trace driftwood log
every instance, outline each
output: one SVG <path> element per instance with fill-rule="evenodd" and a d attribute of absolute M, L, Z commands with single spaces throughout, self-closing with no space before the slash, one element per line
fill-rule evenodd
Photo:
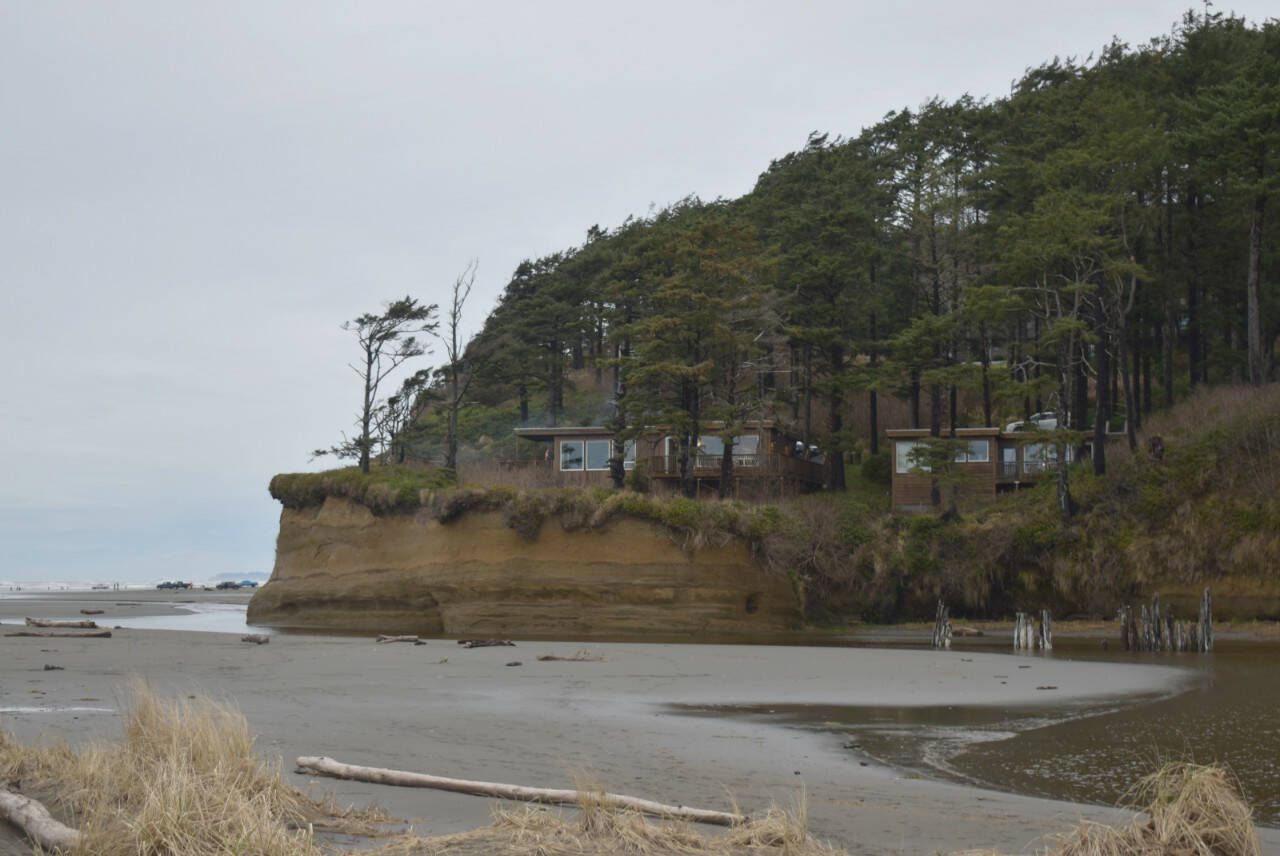
<path fill-rule="evenodd" d="M 79 613 L 86 615 L 99 615 L 104 613 L 104 609 L 81 609 Z"/>
<path fill-rule="evenodd" d="M 263 634 L 248 634 L 241 637 L 241 641 L 260 645 L 270 643 L 270 637 Z"/>
<path fill-rule="evenodd" d="M 420 641 L 418 636 L 414 635 L 384 635 L 378 635 L 376 642 L 381 644 L 386 643 L 395 643 L 399 642 L 416 643 Z"/>
<path fill-rule="evenodd" d="M 23 630 L 4 633 L 5 637 L 37 637 L 46 638 L 51 637 L 74 638 L 108 638 L 112 637 L 112 631 L 103 629 L 78 632 L 67 630 L 50 630 L 46 631 L 38 630 Z"/>
<path fill-rule="evenodd" d="M 511 640 L 499 639 L 461 639 L 456 642 L 465 648 L 504 647 L 514 647 L 515 643 Z"/>
<path fill-rule="evenodd" d="M 82 620 L 61 620 L 39 619 L 27 617 L 25 620 L 27 626 L 43 628 L 61 628 L 96 629 L 98 626 L 95 621 L 86 619 Z"/>
<path fill-rule="evenodd" d="M 654 816 L 727 826 L 745 823 L 748 818 L 739 814 L 664 804 L 621 794 L 584 792 L 576 790 L 539 788 L 497 783 L 447 778 L 412 772 L 345 764 L 323 756 L 304 756 L 297 759 L 298 771 L 344 779 L 408 787 L 421 787 L 502 799 L 562 805 L 577 805 L 586 799 L 610 807 L 634 810 Z"/>
<path fill-rule="evenodd" d="M 79 832 L 55 820 L 40 802 L 0 786 L 0 816 L 23 831 L 23 833 L 43 851 L 70 850 L 79 844 Z"/>

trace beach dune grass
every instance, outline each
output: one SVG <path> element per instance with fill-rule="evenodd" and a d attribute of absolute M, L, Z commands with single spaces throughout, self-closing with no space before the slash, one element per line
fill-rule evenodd
<path fill-rule="evenodd" d="M 123 739 L 75 750 L 64 744 L 25 747 L 0 734 L 0 779 L 19 780 L 42 795 L 58 819 L 82 831 L 76 856 L 142 856 L 250 853 L 266 856 L 317 856 L 321 853 L 310 824 L 359 822 L 285 784 L 277 764 L 267 764 L 254 749 L 254 739 L 242 714 L 207 699 L 165 700 L 137 680 L 130 687 Z"/>
<path fill-rule="evenodd" d="M 1261 856 L 1261 849 L 1250 808 L 1223 769 L 1217 767 L 1173 762 L 1164 766 L 1138 783 L 1126 799 L 1127 804 L 1144 807 L 1145 814 L 1123 828 L 1083 822 L 1050 851 L 1055 856 L 1127 856 L 1131 854 L 1186 854 L 1190 856 Z"/>

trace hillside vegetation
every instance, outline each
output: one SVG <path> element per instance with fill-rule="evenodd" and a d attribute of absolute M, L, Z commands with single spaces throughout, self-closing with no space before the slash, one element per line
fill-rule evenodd
<path fill-rule="evenodd" d="M 1005 616 L 1017 609 L 1052 607 L 1059 614 L 1110 615 L 1120 602 L 1160 591 L 1188 592 L 1208 584 L 1223 597 L 1247 596 L 1255 600 L 1253 616 L 1280 612 L 1280 394 L 1280 388 L 1208 387 L 1148 423 L 1143 439 L 1160 437 L 1164 450 L 1158 459 L 1144 451 L 1117 459 L 1105 479 L 1077 466 L 1069 474 L 1079 510 L 1068 526 L 1061 525 L 1052 484 L 962 506 L 959 518 L 891 514 L 882 487 L 855 475 L 854 490 L 797 497 L 773 505 L 690 499 L 597 488 L 520 489 L 507 485 L 444 485 L 440 473 L 376 467 L 368 477 L 354 470 L 276 476 L 271 494 L 291 509 L 317 505 L 329 494 L 350 499 L 381 513 L 423 512 L 444 525 L 470 512 L 496 511 L 524 538 L 535 539 L 547 524 L 567 529 L 605 529 L 614 518 L 629 517 L 660 525 L 685 550 L 741 539 L 764 568 L 792 579 L 803 594 L 807 616 L 815 621 L 859 619 L 885 621 L 927 617 L 940 596 L 969 616 Z"/>
<path fill-rule="evenodd" d="M 434 375 L 419 372 L 398 400 L 418 399 L 418 417 L 385 441 L 393 457 L 438 460 L 452 429 L 440 406 L 457 415 L 456 439 L 472 457 L 518 459 L 524 451 L 510 432 L 517 425 L 582 423 L 610 426 L 619 442 L 659 424 L 675 439 L 683 462 L 706 432 L 731 440 L 744 421 L 766 417 L 827 452 L 827 485 L 837 491 L 849 485 L 851 464 L 878 451 L 885 427 L 925 427 L 938 437 L 955 426 L 1000 425 L 1048 409 L 1079 436 L 1131 429 L 1202 384 L 1270 381 L 1280 323 L 1280 217 L 1268 216 L 1280 176 L 1280 23 L 1257 25 L 1209 10 L 1189 13 L 1166 35 L 1136 46 L 1112 42 L 1085 61 L 1057 58 L 1027 70 L 1001 99 L 925 99 L 847 137 L 814 132 L 802 148 L 770 163 L 748 194 L 711 203 L 689 197 L 612 228 L 590 226 L 583 242 L 520 263 L 476 339 Z M 466 401 L 455 401 L 445 376 L 468 378 Z"/>

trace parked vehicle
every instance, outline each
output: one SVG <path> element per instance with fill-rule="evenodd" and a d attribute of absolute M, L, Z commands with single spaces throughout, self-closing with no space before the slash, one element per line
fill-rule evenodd
<path fill-rule="evenodd" d="M 259 584 L 255 581 L 249 580 L 242 580 L 238 585 L 243 588 L 256 588 Z"/>
<path fill-rule="evenodd" d="M 233 581 L 222 581 L 217 584 L 216 589 L 219 590 L 237 590 L 242 587 L 241 584 Z"/>
<path fill-rule="evenodd" d="M 171 581 L 163 581 L 156 586 L 157 589 L 187 589 L 191 588 L 191 583 L 178 580 Z"/>
<path fill-rule="evenodd" d="M 1058 428 L 1057 413 L 1050 411 L 1043 411 L 1031 415 L 1027 420 L 1011 422 L 1003 429 L 1007 432 L 1045 430 L 1053 430 Z"/>

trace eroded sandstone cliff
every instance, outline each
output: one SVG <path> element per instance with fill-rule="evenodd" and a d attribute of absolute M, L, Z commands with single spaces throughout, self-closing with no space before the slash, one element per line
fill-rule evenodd
<path fill-rule="evenodd" d="M 614 519 L 604 529 L 566 531 L 553 519 L 543 524 L 535 539 L 522 538 L 495 512 L 472 513 L 444 525 L 426 513 L 375 515 L 362 505 L 331 496 L 320 507 L 282 510 L 275 567 L 270 582 L 255 594 L 248 611 L 251 624 L 424 634 L 595 637 L 752 634 L 788 629 L 801 619 L 798 600 L 788 579 L 763 572 L 741 542 L 684 552 L 659 526 L 631 519 Z"/>

